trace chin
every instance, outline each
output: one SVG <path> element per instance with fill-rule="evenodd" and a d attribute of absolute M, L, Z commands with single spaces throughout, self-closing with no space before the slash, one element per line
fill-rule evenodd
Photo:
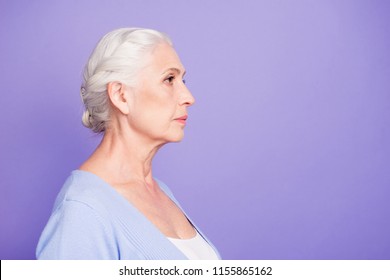
<path fill-rule="evenodd" d="M 170 137 L 169 142 L 178 142 L 182 141 L 182 140 L 184 137 L 184 133 L 182 130 L 182 132 L 175 134 L 177 135 L 172 135 L 172 137 Z"/>

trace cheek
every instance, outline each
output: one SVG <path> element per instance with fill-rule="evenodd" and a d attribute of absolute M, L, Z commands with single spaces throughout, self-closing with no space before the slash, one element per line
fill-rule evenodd
<path fill-rule="evenodd" d="M 148 122 L 162 123 L 165 121 L 170 120 L 175 116 L 176 102 L 174 95 L 169 92 L 159 89 L 155 89 L 153 90 L 149 90 L 142 93 L 139 98 L 134 105 L 134 109 L 137 111 L 137 115 L 142 116 L 142 120 L 143 119 Z"/>

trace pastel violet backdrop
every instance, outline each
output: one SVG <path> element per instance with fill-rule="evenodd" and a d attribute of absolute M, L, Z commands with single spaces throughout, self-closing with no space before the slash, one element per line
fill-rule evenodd
<path fill-rule="evenodd" d="M 87 158 L 100 139 L 81 126 L 82 107 L 79 95 L 82 68 L 98 39 L 112 29 L 129 26 L 138 26 L 158 29 L 170 35 L 187 70 L 188 85 L 198 102 L 190 109 L 186 137 L 182 143 L 168 145 L 161 150 L 154 164 L 155 175 L 171 187 L 184 208 L 216 245 L 225 259 L 390 259 L 390 52 L 390 1 L 369 0 L 289 1 L 276 0 L 242 1 L 135 1 L 125 0 L 9 1 L 0 0 L 0 82 L 1 86 L 0 189 L 0 259 L 33 259 L 36 243 L 50 213 L 55 197 L 69 173 Z"/>

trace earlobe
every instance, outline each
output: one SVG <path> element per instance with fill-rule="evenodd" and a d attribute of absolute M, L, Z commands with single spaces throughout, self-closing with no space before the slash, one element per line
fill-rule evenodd
<path fill-rule="evenodd" d="M 115 81 L 116 82 L 111 82 L 107 84 L 107 92 L 111 102 L 115 108 L 116 108 L 121 112 L 124 114 L 128 114 L 129 112 L 128 103 L 128 99 L 125 85 L 123 83 Z"/>

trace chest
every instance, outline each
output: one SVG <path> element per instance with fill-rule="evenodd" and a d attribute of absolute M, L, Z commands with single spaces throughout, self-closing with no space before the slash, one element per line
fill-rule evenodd
<path fill-rule="evenodd" d="M 164 192 L 160 191 L 153 193 L 124 190 L 120 192 L 130 204 L 131 204 L 162 233 L 168 237 L 185 239 L 192 238 L 196 234 L 195 230 L 182 211 Z"/>

